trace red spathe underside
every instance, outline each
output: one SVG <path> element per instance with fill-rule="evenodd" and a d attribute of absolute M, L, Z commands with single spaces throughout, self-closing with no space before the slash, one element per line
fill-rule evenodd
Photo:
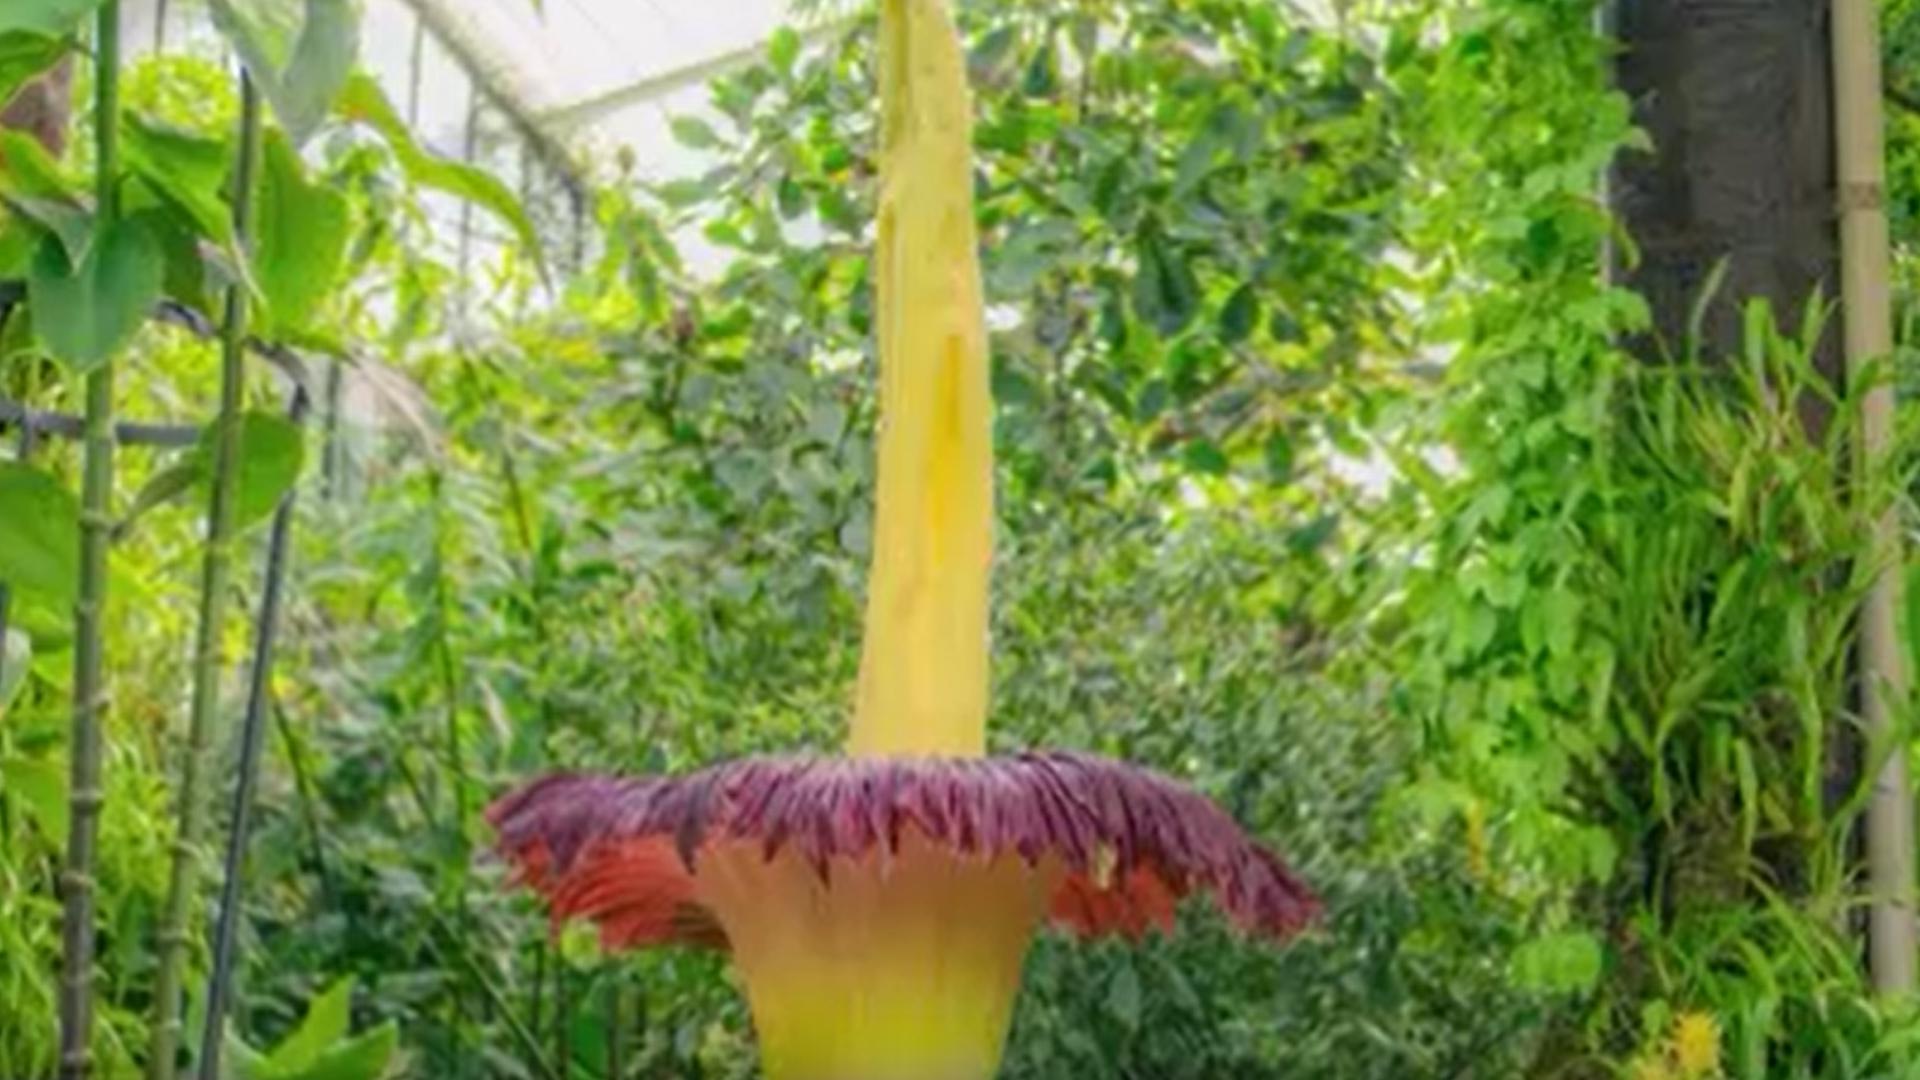
<path fill-rule="evenodd" d="M 1279 939 L 1297 932 L 1319 915 L 1319 900 L 1271 851 L 1247 838 L 1233 821 L 1206 799 L 1148 770 L 1081 754 L 1051 753 L 984 759 L 849 758 L 845 759 L 759 758 L 724 764 L 683 778 L 556 775 L 532 783 L 498 801 L 487 814 L 498 833 L 497 847 L 550 903 L 554 918 L 591 918 L 611 947 L 684 942 L 724 947 L 726 935 L 697 899 L 698 860 L 710 843 L 760 843 L 769 861 L 784 852 L 807 859 L 825 879 L 832 861 L 897 851 L 906 829 L 960 856 L 984 861 L 1012 852 L 1034 867 L 1055 860 L 1066 869 L 1049 904 L 1054 922 L 1084 935 L 1144 933 L 1149 927 L 1171 928 L 1175 904 L 1190 892 L 1207 891 L 1242 930 Z"/>

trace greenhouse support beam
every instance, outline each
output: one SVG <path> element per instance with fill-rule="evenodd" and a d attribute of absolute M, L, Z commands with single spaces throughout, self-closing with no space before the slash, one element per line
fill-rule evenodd
<path fill-rule="evenodd" d="M 487 101 L 504 115 L 517 133 L 531 145 L 542 162 L 559 174 L 569 190 L 585 192 L 587 186 L 579 163 L 552 130 L 543 124 L 528 101 L 526 93 L 515 86 L 511 64 L 492 54 L 462 18 L 457 0 L 403 0 L 437 41 L 445 47 Z"/>
<path fill-rule="evenodd" d="M 17 402 L 0 397 L 0 432 L 13 427 L 36 440 L 39 436 L 52 435 L 76 439 L 85 437 L 85 418 L 75 415 L 29 409 Z M 196 445 L 201 437 L 201 428 L 194 426 L 119 422 L 114 425 L 114 443 L 123 446 L 141 446 L 165 449 L 183 449 Z"/>
<path fill-rule="evenodd" d="M 753 44 L 675 69 L 542 113 L 537 122 L 546 130 L 558 134 L 571 133 L 624 110 L 712 80 L 758 61 L 766 55 L 769 41 L 758 41 Z M 854 24 L 852 19 L 832 21 L 800 33 L 802 43 L 808 45 L 833 38 Z"/>
<path fill-rule="evenodd" d="M 1892 445 L 1895 391 L 1881 367 L 1892 352 L 1891 263 L 1885 202 L 1884 119 L 1876 5 L 1869 0 L 1832 0 L 1832 34 L 1844 338 L 1849 380 L 1874 379 L 1865 395 L 1858 449 L 1862 476 L 1878 472 Z M 1876 990 L 1891 994 L 1909 993 L 1914 987 L 1916 953 L 1913 796 L 1908 782 L 1905 748 L 1896 744 L 1875 777 L 1867 815 L 1867 852 L 1870 889 L 1869 948 L 1871 974 Z M 1873 522 L 1874 579 L 1861 612 L 1860 680 L 1869 735 L 1877 744 L 1895 730 L 1911 693 L 1901 629 L 1902 542 L 1897 507 L 1889 502 Z"/>

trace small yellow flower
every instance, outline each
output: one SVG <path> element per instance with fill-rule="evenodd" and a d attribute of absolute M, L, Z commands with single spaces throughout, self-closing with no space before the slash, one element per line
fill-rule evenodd
<path fill-rule="evenodd" d="M 1710 1014 L 1699 1012 L 1683 1012 L 1676 1018 L 1671 1039 L 1671 1055 L 1682 1076 L 1690 1080 L 1718 1075 L 1721 1063 L 1721 1032 L 1715 1019 Z"/>

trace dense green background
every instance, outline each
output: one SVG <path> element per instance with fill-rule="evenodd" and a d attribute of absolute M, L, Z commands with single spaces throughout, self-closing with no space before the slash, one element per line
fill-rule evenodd
<path fill-rule="evenodd" d="M 1903 424 L 1899 473 L 1850 484 L 1842 469 L 1852 401 L 1817 445 L 1780 402 L 1822 390 L 1760 312 L 1743 355 L 1642 370 L 1611 343 L 1647 312 L 1597 273 L 1610 228 L 1595 180 L 1631 132 L 1584 1 L 1430 0 L 1346 8 L 1342 26 L 1317 28 L 1265 0 L 1029 0 L 964 8 L 980 111 L 978 194 L 993 312 L 1003 538 L 996 607 L 995 745 L 1085 747 L 1162 768 L 1214 795 L 1325 890 L 1327 924 L 1283 951 L 1245 946 L 1202 909 L 1177 940 L 1084 947 L 1047 937 L 1034 952 L 1007 1059 L 1009 1077 L 1878 1077 L 1920 1075 L 1914 1020 L 1868 998 L 1848 925 L 1850 803 L 1827 792 L 1833 733 L 1849 726 L 1848 649 L 1865 542 L 1850 497 L 1901 498 L 1914 439 Z M 312 150 L 347 205 L 346 271 L 297 345 L 351 352 L 344 420 L 314 428 L 246 922 L 238 1030 L 269 1044 L 336 978 L 356 978 L 355 1021 L 398 1020 L 407 1076 L 540 1077 L 565 1054 L 576 1075 L 720 1078 L 754 1073 L 746 1015 L 717 959 L 681 952 L 605 957 L 580 933 L 549 944 L 541 917 L 484 857 L 484 803 L 514 780 L 554 766 L 682 769 L 743 752 L 834 745 L 853 678 L 871 487 L 871 46 L 864 26 L 822 50 L 783 33 L 764 61 L 713 88 L 724 121 L 675 126 L 713 171 L 653 190 L 608 170 L 594 207 L 592 257 L 548 305 L 528 260 L 490 276 L 431 256 L 405 145 L 333 126 Z M 102 854 L 102 1056 L 114 1076 L 138 1056 L 170 826 L 166 771 L 183 704 L 199 517 L 192 500 L 149 511 L 115 550 L 109 785 Z M 0 1076 L 49 1071 L 68 667 L 56 606 L 19 602 L 34 659 L 0 724 Z M 215 371 L 206 345 L 154 329 L 124 366 L 123 408 L 144 418 L 204 416 Z M 211 63 L 179 56 L 129 72 L 130 105 L 217 136 L 230 126 L 231 90 Z M 15 316 L 0 363 L 8 396 L 71 409 L 78 385 L 41 360 Z M 1901 208 L 1920 200 L 1920 118 L 1896 113 L 1892 177 Z M 717 281 L 688 274 L 668 238 L 696 228 L 729 259 Z M 1706 1016 L 1723 1035 L 1712 1070 L 1673 1040 L 1678 1015 Z M 1887 7 L 1896 90 L 1920 33 L 1904 2 Z M 129 451 L 121 507 L 173 458 Z M 36 460 L 71 479 L 75 452 L 58 445 Z"/>

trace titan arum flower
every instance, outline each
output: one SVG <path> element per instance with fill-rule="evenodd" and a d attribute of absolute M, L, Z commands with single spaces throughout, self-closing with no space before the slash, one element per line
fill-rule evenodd
<path fill-rule="evenodd" d="M 970 100 L 959 41 L 944 0 L 881 0 L 882 165 L 877 257 L 882 388 L 877 521 L 862 661 L 847 755 L 832 759 L 745 759 L 682 777 L 551 776 L 528 785 L 490 808 L 500 850 L 547 900 L 554 919 L 589 918 L 609 948 L 678 943 L 726 948 L 744 982 L 767 1074 L 777 1080 L 979 1080 L 995 1073 L 1030 939 L 1048 921 L 1085 935 L 1170 930 L 1178 899 L 1205 890 L 1247 933 L 1281 940 L 1314 919 L 1319 905 L 1306 886 L 1209 802 L 1161 777 L 1123 764 L 1066 752 L 984 758 L 988 690 L 988 597 L 993 511 L 989 378 L 972 194 Z"/>

